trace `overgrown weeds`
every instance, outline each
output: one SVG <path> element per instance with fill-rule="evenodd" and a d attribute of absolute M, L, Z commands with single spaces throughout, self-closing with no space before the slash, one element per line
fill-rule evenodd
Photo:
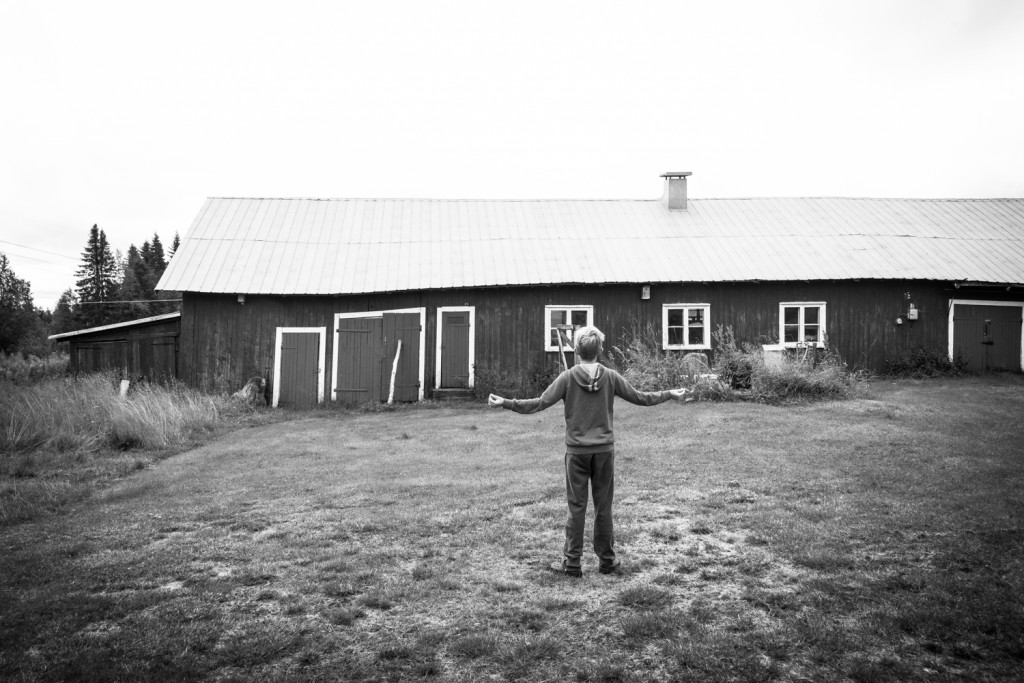
<path fill-rule="evenodd" d="M 119 383 L 113 376 L 100 374 L 77 378 L 46 379 L 25 386 L 0 382 L 0 477 L 9 478 L 0 485 L 0 524 L 31 519 L 89 495 L 94 480 L 119 477 L 145 468 L 149 461 L 186 447 L 213 429 L 220 419 L 216 400 L 178 384 L 167 386 L 145 383 L 132 384 L 126 395 L 121 397 Z"/>
<path fill-rule="evenodd" d="M 958 376 L 966 373 L 967 369 L 965 361 L 959 355 L 951 360 L 947 352 L 941 350 L 918 347 L 900 353 L 887 361 L 887 374 L 894 377 L 905 378 L 924 378 L 944 376 Z"/>
<path fill-rule="evenodd" d="M 652 325 L 643 328 L 635 327 L 625 335 L 623 344 L 613 348 L 613 358 L 622 375 L 638 389 L 648 391 L 679 387 L 689 387 L 693 399 L 716 401 L 743 399 L 767 403 L 779 403 L 808 400 L 848 399 L 866 378 L 863 374 L 851 372 L 838 356 L 830 349 L 796 349 L 777 352 L 767 359 L 761 346 L 737 341 L 731 327 L 720 325 L 714 333 L 714 361 L 709 369 L 704 353 L 688 353 L 662 350 L 660 337 Z"/>
<path fill-rule="evenodd" d="M 107 449 L 142 449 L 155 450 L 185 445 L 197 432 L 211 429 L 218 419 L 217 407 L 212 399 L 181 384 L 168 386 L 146 383 L 134 384 L 126 396 L 122 397 L 116 380 L 110 375 L 98 374 L 72 379 L 52 379 L 25 386 L 10 386 L 0 394 L 0 450 L 11 453 L 43 450 L 61 452 L 92 453 Z"/>
<path fill-rule="evenodd" d="M 696 373 L 692 369 L 694 365 L 693 361 L 684 361 L 685 355 L 678 352 L 664 351 L 661 347 L 661 336 L 650 323 L 646 327 L 635 326 L 624 334 L 623 343 L 612 348 L 611 356 L 622 374 L 637 389 L 647 391 L 688 386 L 692 384 Z M 706 359 L 703 359 L 703 375 L 710 372 Z M 699 360 L 696 365 L 701 366 Z"/>
<path fill-rule="evenodd" d="M 716 356 L 714 370 L 720 379 L 736 389 L 745 390 L 751 400 L 772 404 L 796 401 L 846 399 L 852 397 L 858 388 L 864 385 L 867 378 L 864 373 L 850 371 L 845 363 L 828 345 L 824 348 L 786 349 L 774 352 L 768 357 L 762 347 L 751 344 L 738 344 L 731 327 L 719 325 L 714 335 Z"/>
<path fill-rule="evenodd" d="M 70 368 L 70 356 L 64 352 L 55 352 L 42 357 L 32 355 L 24 356 L 18 353 L 8 354 L 0 352 L 0 382 L 6 382 L 22 386 L 48 379 L 66 377 Z"/>

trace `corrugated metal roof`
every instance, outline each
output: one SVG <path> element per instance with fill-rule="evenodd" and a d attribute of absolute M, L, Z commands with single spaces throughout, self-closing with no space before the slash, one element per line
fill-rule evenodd
<path fill-rule="evenodd" d="M 687 211 L 670 212 L 657 200 L 469 200 L 208 198 L 163 275 L 157 289 L 211 293 L 344 294 L 431 289 L 572 283 L 618 283 L 878 279 L 917 279 L 1024 284 L 1024 199 L 944 200 L 828 198 L 690 199 Z"/>
<path fill-rule="evenodd" d="M 141 326 L 158 322 L 178 318 L 182 315 L 179 311 L 145 318 L 101 326 L 73 331 L 49 336 L 48 339 L 57 341 L 66 340 L 71 338 L 99 332 L 122 328 Z"/>

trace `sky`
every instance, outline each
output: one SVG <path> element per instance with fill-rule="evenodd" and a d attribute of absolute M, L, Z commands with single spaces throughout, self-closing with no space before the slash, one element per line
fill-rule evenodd
<path fill-rule="evenodd" d="M 206 197 L 503 198 L 654 199 L 661 195 L 663 171 L 690 171 L 689 197 L 1024 197 L 1024 3 L 1017 0 L 682 0 L 481 2 L 477 0 L 286 2 L 0 1 L 0 247 L 18 276 L 30 282 L 36 306 L 50 308 L 70 286 L 93 223 L 104 230 L 112 247 L 123 252 L 158 234 L 165 246 L 187 232 Z"/>

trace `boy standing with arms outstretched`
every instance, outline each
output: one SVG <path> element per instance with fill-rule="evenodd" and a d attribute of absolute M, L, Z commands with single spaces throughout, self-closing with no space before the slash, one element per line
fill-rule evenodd
<path fill-rule="evenodd" d="M 636 405 L 651 406 L 673 399 L 682 399 L 686 389 L 650 392 L 638 392 L 616 371 L 599 364 L 597 360 L 603 348 L 604 334 L 595 327 L 583 327 L 575 333 L 575 349 L 577 365 L 561 373 L 539 398 L 521 400 L 507 399 L 491 394 L 488 401 L 489 405 L 509 409 L 522 414 L 539 412 L 563 400 L 566 426 L 566 448 L 565 463 L 568 512 L 563 560 L 554 562 L 550 569 L 575 577 L 582 576 L 581 564 L 588 493 L 588 483 L 593 492 L 595 515 L 593 542 L 599 561 L 599 571 L 604 574 L 613 573 L 621 564 L 614 551 L 612 504 L 614 489 L 614 455 L 613 410 L 614 398 L 618 396 Z"/>

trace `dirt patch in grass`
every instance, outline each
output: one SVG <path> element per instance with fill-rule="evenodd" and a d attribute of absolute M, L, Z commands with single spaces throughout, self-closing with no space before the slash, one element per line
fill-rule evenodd
<path fill-rule="evenodd" d="M 331 413 L 225 434 L 213 443 L 162 461 L 84 499 L 66 501 L 60 513 L 0 530 L 0 669 L 8 680 L 151 679 L 519 680 L 1009 680 L 1024 660 L 1022 480 L 1024 381 L 1010 378 L 875 383 L 870 396 L 852 401 L 783 408 L 752 404 L 675 404 L 643 410 L 623 405 L 617 411 L 616 536 L 624 566 L 618 574 L 600 575 L 594 557 L 585 556 L 581 580 L 545 571 L 561 549 L 564 515 L 560 411 L 528 416 L 472 408 L 435 407 L 368 414 Z"/>

